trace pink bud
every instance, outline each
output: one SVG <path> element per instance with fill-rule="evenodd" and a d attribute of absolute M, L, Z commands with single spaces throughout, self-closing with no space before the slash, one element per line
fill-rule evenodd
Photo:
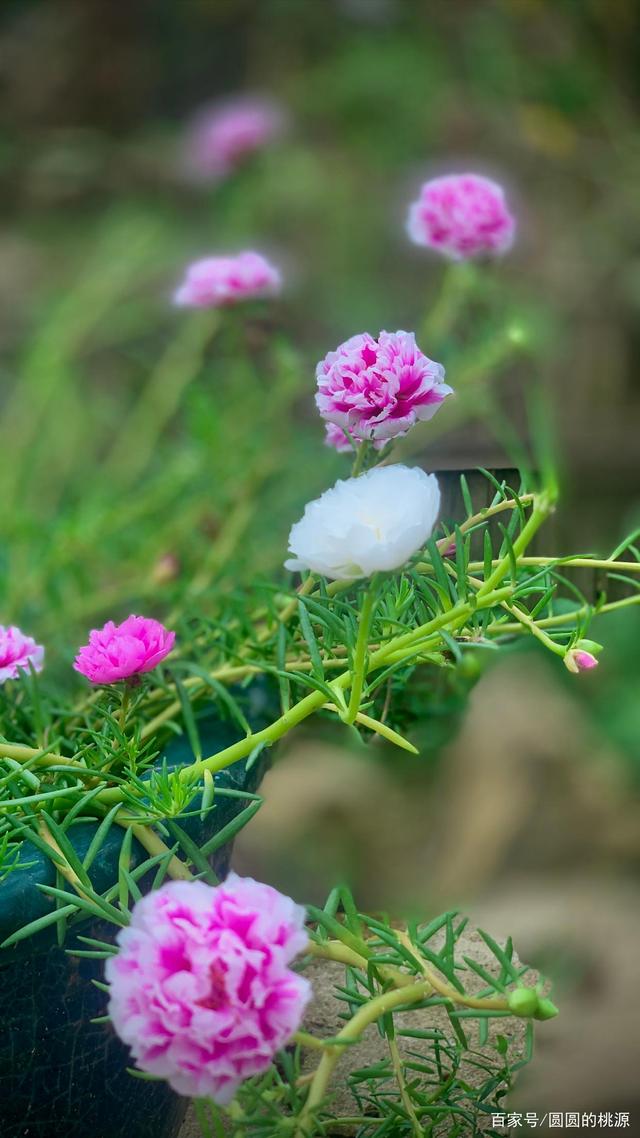
<path fill-rule="evenodd" d="M 564 656 L 564 662 L 569 671 L 575 674 L 595 668 L 598 664 L 597 658 L 590 652 L 580 649 L 572 649 Z"/>
<path fill-rule="evenodd" d="M 439 542 L 438 547 L 440 553 L 443 557 L 450 558 L 455 556 L 457 548 L 457 544 L 455 539 L 451 539 L 446 546 Z"/>

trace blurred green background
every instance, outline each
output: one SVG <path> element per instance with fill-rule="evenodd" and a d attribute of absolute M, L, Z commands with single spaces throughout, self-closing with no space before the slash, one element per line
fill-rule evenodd
<path fill-rule="evenodd" d="M 405 211 L 424 177 L 450 169 L 476 168 L 504 182 L 520 223 L 514 251 L 489 273 L 468 317 L 438 349 L 452 385 L 513 326 L 525 342 L 489 369 L 501 404 L 526 435 L 526 389 L 543 385 L 557 436 L 564 495 L 550 536 L 555 549 L 606 553 L 638 520 L 640 387 L 635 370 L 640 304 L 640 10 L 634 0 L 226 0 L 5 0 L 0 33 L 0 621 L 19 621 L 48 646 L 51 666 L 63 677 L 87 625 L 139 608 L 162 615 L 279 571 L 289 526 L 307 501 L 347 468 L 325 447 L 312 404 L 314 363 L 355 331 L 420 327 L 440 287 L 443 267 L 404 237 Z M 640 745 L 639 620 L 629 611 L 596 629 L 607 649 L 596 674 L 572 678 L 533 651 L 512 654 L 481 678 L 460 734 L 442 749 L 437 715 L 424 725 L 425 763 L 347 747 L 343 735 L 299 734 L 265 784 L 267 803 L 239 844 L 237 865 L 311 900 L 346 873 L 366 906 L 466 904 L 480 924 L 514 934 L 522 955 L 556 975 L 564 1014 L 546 1034 L 537 1065 L 519 1091 L 522 1110 L 640 1109 L 637 1087 L 637 975 Z M 290 117 L 286 137 L 218 187 L 193 186 L 181 160 L 188 121 L 201 104 L 249 90 L 280 100 Z M 288 285 L 279 303 L 223 318 L 178 312 L 168 302 L 187 262 L 201 254 L 249 246 L 268 252 L 283 268 Z M 513 466 L 513 458 L 475 404 L 471 392 L 419 435 L 417 457 L 429 470 Z"/>

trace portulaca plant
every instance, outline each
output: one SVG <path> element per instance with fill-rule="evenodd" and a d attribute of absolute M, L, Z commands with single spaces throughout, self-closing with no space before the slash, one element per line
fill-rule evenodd
<path fill-rule="evenodd" d="M 140 614 L 92 631 L 73 664 L 86 687 L 69 708 L 46 685 L 44 647 L 14 626 L 0 627 L 1 734 L 0 741 L 0 876 L 20 871 L 27 841 L 54 862 L 61 887 L 42 887 L 54 904 L 47 913 L 10 935 L 6 948 L 53 927 L 77 929 L 85 956 L 105 960 L 108 1013 L 140 1077 L 167 1080 L 178 1094 L 193 1097 L 203 1133 L 309 1138 L 322 1134 L 395 1135 L 499 1133 L 490 1125 L 519 1067 L 530 1059 L 533 1023 L 556 1015 L 545 980 L 520 963 L 510 941 L 498 942 L 486 932 L 470 939 L 465 920 L 452 912 L 406 924 L 361 913 L 346 887 L 335 888 L 323 909 L 304 907 L 265 884 L 232 875 L 220 884 L 208 860 L 216 842 L 197 846 L 178 823 L 191 810 L 206 816 L 217 809 L 216 775 L 240 760 L 256 761 L 296 726 L 317 714 L 417 754 L 407 729 L 407 693 L 429 688 L 436 673 L 456 673 L 467 660 L 532 636 L 575 675 L 596 666 L 599 647 L 589 636 L 592 618 L 640 600 L 634 581 L 640 562 L 629 538 L 607 558 L 548 556 L 530 547 L 557 504 L 552 473 L 511 486 L 485 472 L 493 499 L 478 509 L 462 477 L 463 514 L 452 526 L 442 522 L 437 474 L 393 461 L 394 445 L 456 395 L 441 365 L 424 354 L 413 333 L 355 334 L 318 364 L 316 401 L 331 446 L 352 458 L 351 471 L 307 507 L 290 531 L 286 579 L 218 600 L 212 613 L 175 612 L 167 624 Z M 463 175 L 427 183 L 410 214 L 411 239 L 456 261 L 504 253 L 513 239 L 514 224 L 500 189 L 485 179 Z M 191 267 L 175 298 L 180 307 L 221 307 L 277 290 L 281 277 L 261 256 L 246 252 L 236 257 L 210 257 Z M 126 832 L 118 880 L 101 892 L 93 881 L 91 864 L 112 826 Z M 213 698 L 236 729 L 234 741 L 208 754 L 200 737 L 198 710 Z M 313 1031 L 314 986 L 328 969 L 334 989 L 335 1023 L 329 1035 Z M 251 728 L 243 700 L 257 678 L 275 693 L 278 705 L 266 726 Z M 172 733 L 185 733 L 193 756 L 175 770 L 156 763 Z M 79 817 L 98 825 L 90 857 L 81 860 L 68 835 Z M 602 570 L 602 588 L 595 602 L 566 575 L 584 567 Z M 87 913 L 118 927 L 117 936 L 102 941 L 81 936 Z M 358 1063 L 358 1047 L 376 1027 L 382 1049 L 375 1062 Z M 251 800 L 217 841 L 228 840 L 252 817 L 260 801 Z M 127 858 L 134 838 L 147 858 L 132 871 Z M 624 577 L 626 595 L 610 599 L 606 581 Z M 156 887 L 143 897 L 138 883 L 153 868 Z"/>

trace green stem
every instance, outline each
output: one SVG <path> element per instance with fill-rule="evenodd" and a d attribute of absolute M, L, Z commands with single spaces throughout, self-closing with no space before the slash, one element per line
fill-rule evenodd
<path fill-rule="evenodd" d="M 334 1043 L 327 1048 L 315 1072 L 305 1105 L 300 1115 L 294 1138 L 311 1138 L 315 1128 L 312 1117 L 314 1111 L 324 1099 L 329 1081 L 336 1065 L 344 1052 L 345 1047 L 357 1041 L 369 1025 L 376 1022 L 381 1016 L 399 1007 L 419 1002 L 430 994 L 430 984 L 426 981 L 421 981 L 383 994 L 363 1005 L 336 1037 Z"/>
<path fill-rule="evenodd" d="M 530 517 L 513 543 L 511 554 L 504 557 L 485 581 L 476 595 L 476 602 L 493 591 L 510 571 L 513 559 L 517 559 L 525 550 L 540 527 L 552 511 L 552 505 L 550 499 L 544 495 L 535 499 L 534 508 Z"/>
<path fill-rule="evenodd" d="M 22 762 L 31 762 L 37 766 L 44 765 L 48 766 L 55 765 L 68 766 L 74 768 L 80 768 L 84 773 L 93 774 L 85 764 L 76 759 L 69 758 L 57 753 L 48 751 L 41 748 L 34 748 L 21 744 L 0 742 L 0 757 L 10 758 Z M 96 771 L 96 775 L 100 773 Z"/>
<path fill-rule="evenodd" d="M 564 658 L 567 648 L 557 643 L 536 624 L 535 620 L 526 613 L 516 607 L 504 602 L 502 607 L 510 614 L 550 651 Z"/>
<path fill-rule="evenodd" d="M 370 449 L 370 442 L 365 440 L 358 445 L 354 462 L 351 474 L 351 477 L 357 477 L 361 473 Z"/>
<path fill-rule="evenodd" d="M 416 1113 L 407 1088 L 402 1061 L 396 1039 L 388 1037 L 387 1043 L 397 1084 L 399 1089 L 400 1097 L 407 1115 L 411 1123 L 414 1138 L 423 1138 L 424 1132 Z"/>
<path fill-rule="evenodd" d="M 121 698 L 121 704 L 117 716 L 118 725 L 123 735 L 125 734 L 127 715 L 130 702 L 131 690 L 129 682 L 125 679 L 123 686 Z"/>
<path fill-rule="evenodd" d="M 112 480 L 120 487 L 133 484 L 144 470 L 154 455 L 159 437 L 178 407 L 185 390 L 199 372 L 208 344 L 221 323 L 218 312 L 211 314 L 198 313 L 186 319 L 149 378 L 127 418 L 123 430 L 116 436 L 113 447 L 105 462 L 103 476 L 105 480 Z"/>
<path fill-rule="evenodd" d="M 126 829 L 131 829 L 134 836 L 147 852 L 153 856 L 160 855 L 165 856 L 169 854 L 170 850 L 151 826 L 116 817 L 116 823 Z M 193 881 L 193 875 L 185 864 L 174 855 L 168 860 L 166 869 L 168 876 L 174 880 Z"/>
<path fill-rule="evenodd" d="M 591 614 L 594 618 L 602 614 L 621 609 L 640 602 L 640 593 L 613 602 L 609 602 L 598 607 L 591 605 L 585 605 L 575 610 L 536 620 L 537 628 L 560 627 L 570 625 L 576 621 Z M 495 621 L 488 626 L 487 632 L 514 633 L 522 631 L 522 624 L 514 623 Z"/>
<path fill-rule="evenodd" d="M 352 669 L 352 683 L 348 709 L 343 721 L 348 724 L 353 724 L 359 710 L 367 667 L 368 645 L 371 622 L 378 591 L 379 577 L 375 573 L 365 594 L 360 614 L 359 627 Z"/>
<path fill-rule="evenodd" d="M 421 328 L 421 337 L 427 346 L 433 341 L 438 346 L 451 331 L 465 303 L 474 289 L 478 279 L 477 268 L 468 262 L 454 262 L 449 264 L 445 270 L 439 295 L 435 303 L 426 315 Z"/>

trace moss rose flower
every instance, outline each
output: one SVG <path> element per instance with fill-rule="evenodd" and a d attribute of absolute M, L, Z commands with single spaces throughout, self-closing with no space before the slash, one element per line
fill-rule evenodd
<path fill-rule="evenodd" d="M 427 420 L 433 416 L 443 400 L 453 390 L 444 382 L 444 368 L 424 355 L 417 346 L 414 334 L 403 331 L 389 333 L 382 331 L 377 340 L 367 333 L 352 337 L 328 355 L 318 365 L 316 371 L 317 386 L 316 403 L 321 416 L 327 421 L 351 432 L 356 439 L 388 440 L 402 435 L 419 420 Z"/>
<path fill-rule="evenodd" d="M 234 256 L 219 256 L 200 259 L 189 266 L 183 282 L 174 295 L 174 303 L 180 307 L 213 308 L 233 305 L 245 301 L 278 293 L 281 286 L 280 273 L 260 254 L 253 251 L 246 251 Z"/>
<path fill-rule="evenodd" d="M 44 647 L 38 645 L 34 639 L 26 635 L 16 626 L 8 626 L 0 625 L 0 684 L 18 677 L 20 670 L 29 671 L 30 666 L 37 672 L 42 671 L 44 656 Z"/>
<path fill-rule="evenodd" d="M 512 246 L 515 230 L 515 221 L 508 209 L 502 187 L 492 180 L 477 174 L 460 174 L 435 178 L 423 184 L 419 199 L 411 205 L 407 226 L 408 235 L 415 244 L 430 248 L 453 260 L 462 260 L 484 255 L 493 256 L 503 254 Z"/>
<path fill-rule="evenodd" d="M 419 469 L 398 465 L 377 467 L 358 477 L 340 481 L 320 497 L 306 506 L 302 519 L 291 528 L 288 550 L 295 556 L 285 562 L 285 567 L 291 570 L 307 569 L 332 579 L 350 580 L 368 576 L 377 571 L 389 571 L 400 568 L 428 539 L 436 522 L 440 503 L 438 480 Z"/>
<path fill-rule="evenodd" d="M 119 952 L 106 962 L 106 977 L 110 986 L 109 1012 L 117 1034 L 128 1044 L 140 1069 L 164 1078 L 179 1094 L 211 1098 L 220 1105 L 231 1101 L 241 1081 L 265 1071 L 299 1026 L 311 993 L 310 983 L 287 966 L 307 946 L 304 909 L 269 886 L 231 874 L 222 885 L 213 888 L 200 881 L 169 883 L 146 896 L 134 906 L 130 926 L 117 934 Z"/>
<path fill-rule="evenodd" d="M 175 633 L 166 629 L 160 622 L 146 617 L 131 615 L 118 626 L 109 620 L 101 630 L 91 630 L 88 644 L 80 649 L 74 662 L 74 669 L 87 677 L 94 684 L 111 684 L 154 669 L 172 650 L 175 639 Z"/>
<path fill-rule="evenodd" d="M 267 146 L 282 133 L 285 117 L 281 109 L 274 103 L 264 98 L 244 97 L 201 111 L 194 123 L 187 142 L 187 167 L 197 178 L 219 180 L 229 175 L 253 154 Z"/>

